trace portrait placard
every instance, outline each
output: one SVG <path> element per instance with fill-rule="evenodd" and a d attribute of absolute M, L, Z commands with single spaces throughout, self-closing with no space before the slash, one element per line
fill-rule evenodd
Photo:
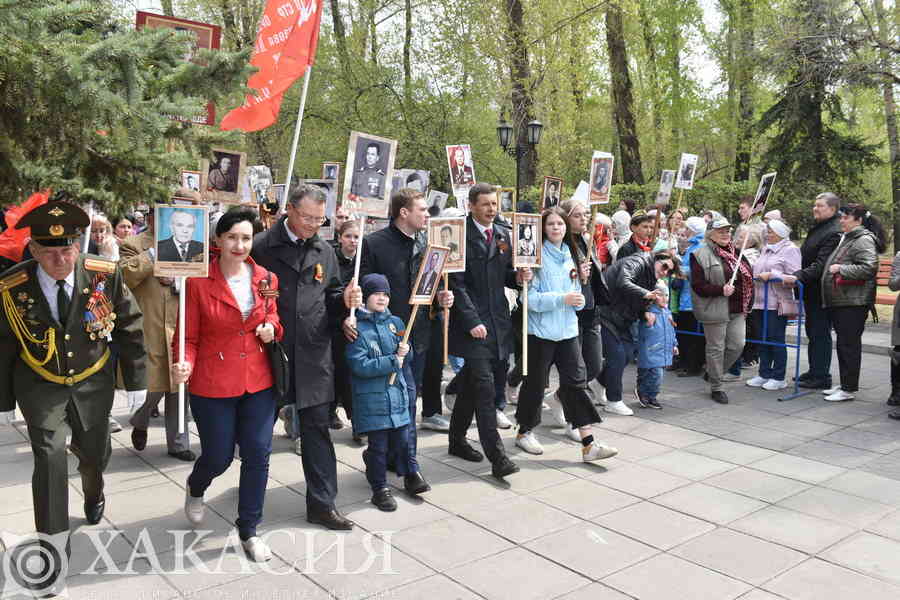
<path fill-rule="evenodd" d="M 208 225 L 209 221 L 209 207 L 205 205 L 155 205 L 155 259 L 153 275 L 157 277 L 208 277 L 209 247 Z"/>
<path fill-rule="evenodd" d="M 680 162 L 674 187 L 680 189 L 692 189 L 696 171 L 696 167 L 698 160 L 698 155 L 693 154 L 683 153 Z"/>
<path fill-rule="evenodd" d="M 770 172 L 761 177 L 751 210 L 751 215 L 764 213 L 766 210 L 767 203 L 771 195 L 772 189 L 777 172 Z"/>
<path fill-rule="evenodd" d="M 563 182 L 561 178 L 546 176 L 544 178 L 542 195 L 543 201 L 542 205 L 544 209 L 556 206 L 558 206 L 562 195 L 563 187 Z"/>
<path fill-rule="evenodd" d="M 469 188 L 475 185 L 476 181 L 472 156 L 470 145 L 466 144 L 460 144 L 456 145 L 447 145 L 445 149 L 453 194 L 457 198 L 467 199 Z"/>
<path fill-rule="evenodd" d="M 435 190 L 430 190 L 426 199 L 426 203 L 429 208 L 436 207 L 441 211 L 442 211 L 446 208 L 449 195 L 446 193 Z"/>
<path fill-rule="evenodd" d="M 541 216 L 537 214 L 519 213 L 514 213 L 512 223 L 513 265 L 516 268 L 526 267 L 537 268 L 541 267 L 542 241 L 542 233 Z"/>
<path fill-rule="evenodd" d="M 186 170 L 181 170 L 181 188 L 200 193 L 201 171 Z"/>
<path fill-rule="evenodd" d="M 267 204 L 270 208 L 277 205 L 277 209 L 283 211 L 285 207 L 286 200 L 287 200 L 285 192 L 285 184 L 273 184 L 268 191 L 268 200 Z"/>
<path fill-rule="evenodd" d="M 430 171 L 425 170 L 405 169 L 394 170 L 392 181 L 392 190 L 395 192 L 400 189 L 407 188 L 413 189 L 423 194 L 427 193 L 430 183 Z"/>
<path fill-rule="evenodd" d="M 379 218 L 388 218 L 392 185 L 391 179 L 396 155 L 397 141 L 368 134 L 353 131 L 350 136 L 343 189 L 342 204 L 350 214 L 362 214 Z"/>
<path fill-rule="evenodd" d="M 498 201 L 498 211 L 502 213 L 515 212 L 517 208 L 517 193 L 515 188 L 501 188 L 497 187 Z"/>
<path fill-rule="evenodd" d="M 273 185 L 273 179 L 270 168 L 264 165 L 248 167 L 248 182 L 251 195 L 251 201 L 256 204 L 263 204 L 267 202 L 269 188 Z"/>
<path fill-rule="evenodd" d="M 206 63 L 197 56 L 198 50 L 203 49 L 220 49 L 221 27 L 214 25 L 152 13 L 138 10 L 136 14 L 136 29 L 149 28 L 169 28 L 179 32 L 190 32 L 194 38 L 192 45 L 186 49 L 183 60 L 205 65 Z M 215 125 L 215 107 L 211 101 L 206 108 L 205 114 L 197 115 L 189 118 L 177 115 L 166 115 L 170 119 L 198 124 Z"/>
<path fill-rule="evenodd" d="M 614 158 L 611 153 L 599 151 L 594 151 L 591 160 L 590 177 L 590 196 L 589 205 L 597 205 L 609 203 L 611 182 L 613 174 Z"/>
<path fill-rule="evenodd" d="M 201 192 L 207 201 L 223 204 L 243 204 L 242 191 L 242 184 L 246 181 L 246 153 L 220 148 L 212 148 L 212 158 L 201 161 Z"/>
<path fill-rule="evenodd" d="M 322 174 L 321 179 L 338 181 L 339 180 L 342 163 L 336 162 L 322 162 Z"/>
<path fill-rule="evenodd" d="M 319 229 L 318 234 L 321 239 L 326 240 L 330 240 L 334 238 L 335 229 L 334 222 L 334 216 L 336 211 L 337 201 L 337 181 L 333 180 L 319 179 L 306 179 L 299 182 L 320 188 L 326 197 L 325 221 Z"/>
<path fill-rule="evenodd" d="M 670 203 L 670 199 L 675 180 L 676 171 L 672 170 L 663 170 L 661 174 L 659 190 L 657 194 L 656 201 L 656 205 L 666 206 Z"/>
<path fill-rule="evenodd" d="M 439 217 L 428 219 L 428 243 L 442 246 L 448 248 L 449 252 L 443 271 L 447 273 L 466 271 L 466 217 Z"/>
<path fill-rule="evenodd" d="M 364 234 L 367 235 L 383 229 L 389 225 L 390 221 L 389 219 L 385 219 L 370 217 L 366 217 L 365 229 Z"/>
<path fill-rule="evenodd" d="M 422 259 L 409 302 L 412 305 L 430 305 L 437 290 L 449 253 L 450 248 L 429 244 Z"/>

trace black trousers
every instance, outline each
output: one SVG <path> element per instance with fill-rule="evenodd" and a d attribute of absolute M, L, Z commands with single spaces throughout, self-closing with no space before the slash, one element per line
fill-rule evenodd
<path fill-rule="evenodd" d="M 494 371 L 496 361 L 488 358 L 466 358 L 463 368 L 459 374 L 461 386 L 451 417 L 449 440 L 450 445 L 463 443 L 474 414 L 476 420 L 481 444 L 488 459 L 493 463 L 505 456 L 505 450 L 497 430 Z"/>
<path fill-rule="evenodd" d="M 336 456 L 329 429 L 330 417 L 330 403 L 324 403 L 319 405 L 299 409 L 298 415 L 302 454 L 302 464 L 307 487 L 306 498 L 307 512 L 321 512 L 333 509 L 337 491 Z"/>
<path fill-rule="evenodd" d="M 32 479 L 32 488 L 35 528 L 38 533 L 51 535 L 69 530 L 68 473 L 66 438 L 70 432 L 72 437 L 70 446 L 73 454 L 78 458 L 78 470 L 81 476 L 83 493 L 86 501 L 97 502 L 103 495 L 103 473 L 108 463 L 111 452 L 108 419 L 84 431 L 74 403 L 70 402 L 67 406 L 65 424 L 53 431 L 27 425 L 34 459 L 34 469 Z"/>
<path fill-rule="evenodd" d="M 509 372 L 506 383 L 511 387 L 517 387 L 521 384 L 523 379 L 522 370 L 522 322 L 523 316 L 521 304 L 517 303 L 516 307 L 511 314 L 511 318 L 513 335 L 515 364 Z"/>
<path fill-rule="evenodd" d="M 422 399 L 422 419 L 442 414 L 441 389 L 441 384 L 443 372 L 443 320 L 442 316 L 431 320 L 430 340 L 426 355 L 421 393 Z"/>
<path fill-rule="evenodd" d="M 698 373 L 702 371 L 706 350 L 705 336 L 701 333 L 700 335 L 691 335 L 678 332 L 677 337 L 679 346 L 680 364 L 682 368 L 691 373 Z M 680 311 L 675 317 L 678 330 L 694 332 L 698 330 L 698 324 L 692 311 Z"/>
<path fill-rule="evenodd" d="M 900 364 L 895 364 L 892 359 L 890 363 L 891 367 L 891 389 L 892 387 L 891 396 L 900 395 Z M 900 345 L 895 345 L 893 348 L 894 352 L 900 352 Z"/>
<path fill-rule="evenodd" d="M 858 392 L 862 349 L 862 335 L 869 310 L 869 306 L 847 306 L 845 307 L 828 307 L 830 319 L 836 333 L 836 349 L 839 365 L 841 387 L 845 392 Z"/>
<path fill-rule="evenodd" d="M 741 358 L 742 362 L 745 364 L 759 360 L 759 347 L 755 344 L 751 342 L 745 342 L 745 344 Z M 754 318 L 747 318 L 745 321 L 745 336 L 747 340 L 752 339 L 760 339 L 761 327 Z"/>
<path fill-rule="evenodd" d="M 586 381 L 591 382 L 597 378 L 602 368 L 602 343 L 598 325 L 591 325 L 583 326 L 579 321 L 579 340 L 581 347 L 581 351 L 586 371 Z"/>
<path fill-rule="evenodd" d="M 540 424 L 544 389 L 548 386 L 550 366 L 555 364 L 559 375 L 559 396 L 567 422 L 577 428 L 601 422 L 601 418 L 593 405 L 587 392 L 587 382 L 585 365 L 582 355 L 581 346 L 577 337 L 559 341 L 546 340 L 529 334 L 528 341 L 528 374 L 520 391 L 516 414 L 520 433 L 524 433 L 533 429 Z"/>

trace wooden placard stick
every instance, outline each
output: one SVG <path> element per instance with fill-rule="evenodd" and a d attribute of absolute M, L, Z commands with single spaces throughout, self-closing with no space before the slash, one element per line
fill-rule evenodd
<path fill-rule="evenodd" d="M 418 311 L 420 305 L 416 304 L 413 306 L 409 321 L 404 332 L 401 343 L 408 344 L 413 328 Z M 389 385 L 393 385 L 396 379 L 396 372 L 391 374 L 389 381 Z"/>
<path fill-rule="evenodd" d="M 522 285 L 522 308 L 523 306 L 522 317 L 523 321 L 522 328 L 522 373 L 523 377 L 528 376 L 528 282 L 523 280 Z"/>

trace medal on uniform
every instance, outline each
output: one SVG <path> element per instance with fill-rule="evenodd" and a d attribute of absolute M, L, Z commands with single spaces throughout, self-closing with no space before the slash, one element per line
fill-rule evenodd
<path fill-rule="evenodd" d="M 114 323 L 116 316 L 112 304 L 105 293 L 106 273 L 96 273 L 93 280 L 93 288 L 85 308 L 84 317 L 85 329 L 91 339 L 94 340 L 109 336 L 114 327 Z"/>
<path fill-rule="evenodd" d="M 324 269 L 321 263 L 317 263 L 315 267 L 315 271 L 314 278 L 318 283 L 322 283 L 324 276 Z"/>
<path fill-rule="evenodd" d="M 389 323 L 388 326 L 388 328 L 392 333 L 397 334 L 397 329 L 394 323 Z"/>

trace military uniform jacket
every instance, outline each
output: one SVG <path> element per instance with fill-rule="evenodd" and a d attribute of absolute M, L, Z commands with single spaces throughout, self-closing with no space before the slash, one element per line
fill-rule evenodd
<path fill-rule="evenodd" d="M 105 336 L 97 336 L 92 340 L 85 327 L 86 306 L 95 288 L 95 275 L 105 275 L 104 288 L 115 315 L 111 337 L 118 347 L 118 360 L 127 390 L 146 389 L 146 380 L 141 311 L 124 284 L 122 275 L 115 263 L 96 256 L 82 254 L 78 257 L 74 272 L 74 287 L 65 328 L 54 319 L 36 276 L 37 262 L 32 260 L 21 263 L 0 275 L 0 289 L 3 295 L 4 309 L 0 315 L 0 410 L 7 411 L 18 405 L 30 426 L 52 431 L 57 429 L 65 422 L 67 405 L 73 401 L 84 430 L 106 423 L 113 402 L 115 382 L 114 360 L 108 356 L 109 344 Z M 23 359 L 23 348 L 10 321 L 9 311 L 16 311 L 32 337 L 41 340 L 54 336 L 56 349 L 50 360 L 40 367 L 46 373 L 42 376 Z M 26 342 L 27 350 L 40 362 L 46 357 L 51 344 Z"/>

